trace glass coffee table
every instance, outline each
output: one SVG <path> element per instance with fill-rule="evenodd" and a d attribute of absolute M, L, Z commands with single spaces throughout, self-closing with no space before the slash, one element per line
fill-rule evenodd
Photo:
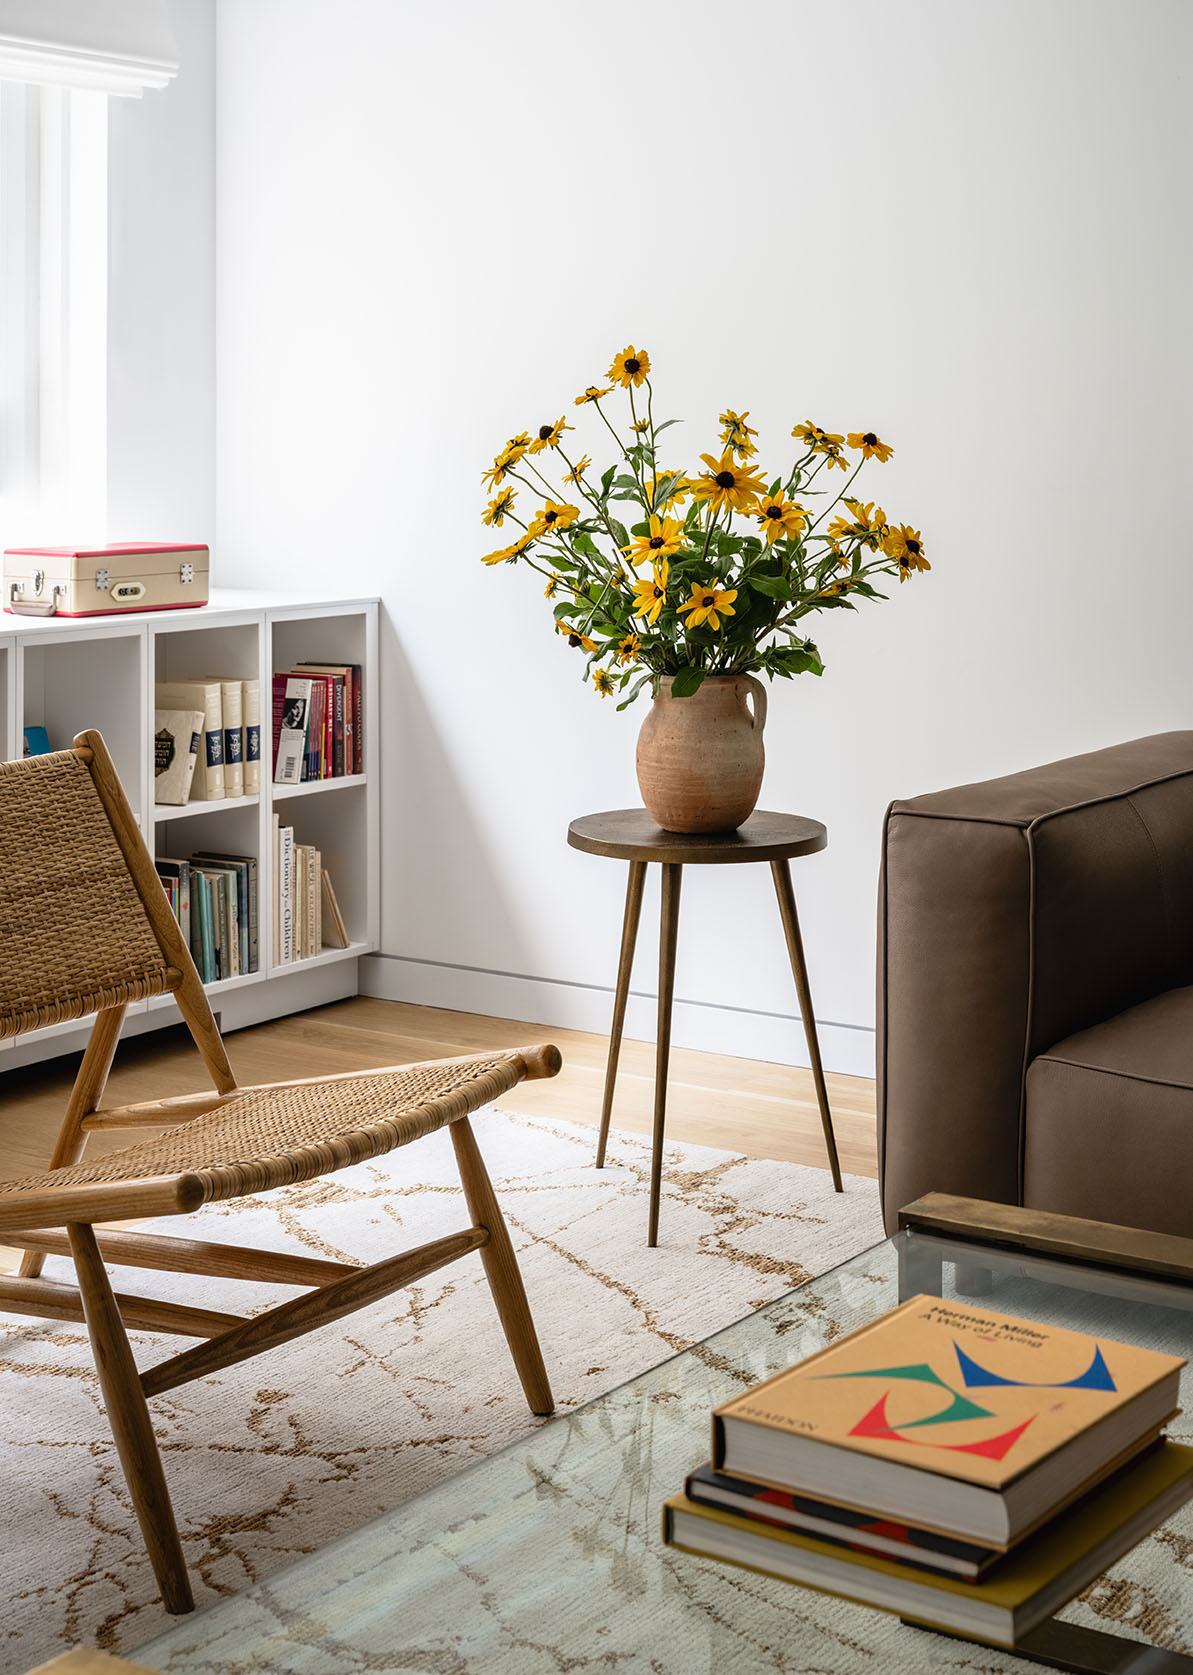
<path fill-rule="evenodd" d="M 708 1455 L 711 1410 L 725 1399 L 880 1314 L 914 1292 L 988 1297 L 993 1309 L 1193 1357 L 1193 1242 L 934 1194 L 905 1210 L 900 1233 L 597 1400 L 567 1415 L 226 1602 L 183 1620 L 130 1655 L 162 1675 L 233 1675 L 283 1671 L 293 1675 L 711 1675 L 920 1675 L 928 1668 L 982 1675 L 1046 1666 L 1103 1675 L 1193 1675 L 1193 1507 L 1179 1513 L 1061 1612 L 1007 1653 L 922 1630 L 875 1610 L 663 1547 L 660 1505 Z M 1181 1417 L 1168 1433 L 1188 1442 L 1193 1428 Z M 1193 1371 L 1185 1369 L 1185 1404 L 1193 1397 Z"/>

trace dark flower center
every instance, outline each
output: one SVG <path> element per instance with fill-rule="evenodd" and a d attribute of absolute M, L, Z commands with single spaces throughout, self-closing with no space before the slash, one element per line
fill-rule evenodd
<path fill-rule="evenodd" d="M 582 645 L 581 637 L 574 631 L 569 633 L 569 645 L 573 647 Z"/>
<path fill-rule="evenodd" d="M 652 587 L 652 596 L 656 599 L 661 599 L 665 596 L 664 591 L 657 584 Z"/>
<path fill-rule="evenodd" d="M 657 549 L 665 545 L 665 541 L 663 537 L 659 536 L 654 536 L 649 539 L 648 545 L 652 549 Z"/>
<path fill-rule="evenodd" d="M 548 440 L 552 435 L 554 428 L 552 425 L 545 425 L 540 427 L 538 434 L 540 440 Z"/>
<path fill-rule="evenodd" d="M 717 486 L 726 489 L 734 487 L 736 482 L 736 474 L 728 470 L 724 470 L 717 473 L 714 479 Z"/>
<path fill-rule="evenodd" d="M 624 369 L 631 374 L 637 374 L 641 369 L 641 362 L 636 358 L 629 358 L 624 363 Z"/>
<path fill-rule="evenodd" d="M 862 439 L 864 444 L 868 446 L 873 446 L 877 443 L 878 439 L 875 433 L 864 433 Z"/>
<path fill-rule="evenodd" d="M 921 543 L 914 539 L 909 539 L 906 543 L 907 548 L 910 553 L 915 556 L 919 556 L 921 552 Z"/>
<path fill-rule="evenodd" d="M 764 515 L 771 520 L 779 520 L 782 516 L 782 510 L 779 506 L 771 505 L 764 509 Z"/>
<path fill-rule="evenodd" d="M 709 594 L 703 597 L 701 601 L 702 607 L 707 608 L 715 605 L 715 595 Z"/>
<path fill-rule="evenodd" d="M 553 524 L 556 521 L 558 514 L 553 511 L 544 513 L 544 523 L 549 526 Z"/>

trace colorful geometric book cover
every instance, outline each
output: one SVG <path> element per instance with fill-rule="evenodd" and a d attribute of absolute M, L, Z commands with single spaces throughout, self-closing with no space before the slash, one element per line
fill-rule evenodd
<path fill-rule="evenodd" d="M 1127 1402 L 1179 1371 L 1184 1359 L 954 1301 L 921 1295 L 719 1407 L 714 1415 L 714 1463 L 721 1464 L 721 1419 L 741 1420 L 998 1490 Z"/>

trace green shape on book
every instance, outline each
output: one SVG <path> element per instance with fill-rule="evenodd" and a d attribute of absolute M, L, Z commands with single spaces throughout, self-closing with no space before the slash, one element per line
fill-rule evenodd
<path fill-rule="evenodd" d="M 932 1384 L 946 1391 L 953 1399 L 947 1408 L 926 1418 L 901 1422 L 897 1428 L 901 1430 L 918 1426 L 953 1422 L 974 1418 L 993 1417 L 992 1411 L 984 1408 L 957 1392 L 926 1363 L 921 1363 L 824 1375 L 824 1378 L 844 1379 L 861 1378 L 892 1378 Z"/>

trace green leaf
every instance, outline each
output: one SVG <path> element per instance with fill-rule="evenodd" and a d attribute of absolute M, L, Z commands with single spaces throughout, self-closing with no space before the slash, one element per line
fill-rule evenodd
<path fill-rule="evenodd" d="M 636 478 L 624 473 L 614 478 L 613 487 L 617 490 L 627 491 L 634 495 L 639 493 L 639 484 Z"/>
<path fill-rule="evenodd" d="M 609 489 L 617 470 L 616 464 L 608 468 L 602 475 L 601 480 L 601 493 L 603 497 L 608 495 Z"/>
<path fill-rule="evenodd" d="M 622 549 L 626 548 L 629 544 L 629 536 L 624 525 L 617 520 L 610 518 L 610 528 L 615 540 Z"/>
<path fill-rule="evenodd" d="M 703 683 L 705 674 L 703 670 L 690 667 L 685 667 L 676 674 L 672 681 L 671 694 L 673 698 L 681 698 L 693 695 Z"/>
<path fill-rule="evenodd" d="M 581 531 L 572 537 L 572 543 L 575 550 L 580 553 L 588 555 L 599 555 L 600 550 L 588 534 Z"/>
<path fill-rule="evenodd" d="M 630 534 L 634 536 L 645 536 L 649 535 L 649 521 L 641 521 L 630 526 Z"/>
<path fill-rule="evenodd" d="M 624 710 L 630 704 L 634 702 L 644 685 L 653 681 L 655 677 L 651 670 L 641 674 L 624 700 L 616 706 L 618 711 Z"/>
<path fill-rule="evenodd" d="M 672 426 L 683 422 L 682 420 L 676 419 L 670 419 L 659 424 L 654 427 L 656 436 L 664 431 Z"/>
<path fill-rule="evenodd" d="M 779 493 L 782 485 L 782 478 L 774 480 L 768 491 L 768 498 L 772 498 Z"/>
<path fill-rule="evenodd" d="M 792 588 L 789 579 L 785 576 L 778 576 L 756 573 L 752 573 L 746 578 L 751 589 L 768 597 L 786 600 L 791 596 Z"/>

